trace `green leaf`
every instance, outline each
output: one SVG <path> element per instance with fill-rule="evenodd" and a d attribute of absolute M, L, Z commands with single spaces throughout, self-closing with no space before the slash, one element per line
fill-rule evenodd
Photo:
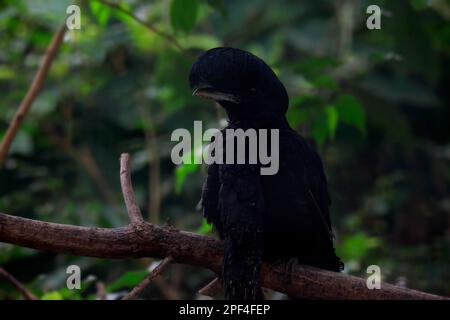
<path fill-rule="evenodd" d="M 63 296 L 57 291 L 52 291 L 45 294 L 41 297 L 41 300 L 63 300 Z"/>
<path fill-rule="evenodd" d="M 365 127 L 366 119 L 365 110 L 362 106 L 356 99 L 356 98 L 351 95 L 344 94 L 346 95 L 340 95 L 337 99 L 335 104 L 339 115 L 339 119 L 343 122 L 349 125 L 356 127 L 364 133 L 365 131 Z"/>
<path fill-rule="evenodd" d="M 336 81 L 329 76 L 327 75 L 321 74 L 311 78 L 310 81 L 314 86 L 318 88 L 337 89 L 338 86 Z"/>
<path fill-rule="evenodd" d="M 16 76 L 14 69 L 10 67 L 4 65 L 0 65 L 0 80 L 7 80 L 15 78 Z"/>
<path fill-rule="evenodd" d="M 325 69 L 325 68 L 335 66 L 338 64 L 337 59 L 330 57 L 323 56 L 325 57 L 311 57 L 305 60 L 294 65 L 293 69 L 301 73 L 306 77 L 309 77 L 317 74 Z"/>
<path fill-rule="evenodd" d="M 6 263 L 15 259 L 25 258 L 30 257 L 36 254 L 34 250 L 11 245 L 5 245 L 1 247 L 0 254 L 0 265 L 5 265 Z"/>
<path fill-rule="evenodd" d="M 73 290 L 66 288 L 62 288 L 62 289 L 44 294 L 41 298 L 43 300 L 81 300 L 81 296 L 80 294 L 83 290 L 84 289 L 79 290 L 75 289 Z M 82 289 L 88 286 L 87 282 L 83 281 L 81 285 Z"/>
<path fill-rule="evenodd" d="M 176 168 L 175 173 L 175 179 L 176 177 L 175 186 L 175 193 L 178 194 L 180 193 L 183 185 L 188 175 L 199 170 L 200 165 L 195 163 L 200 161 L 203 155 L 202 152 L 203 148 L 202 145 L 202 141 L 194 142 L 194 152 L 190 152 L 184 155 L 183 156 L 183 163 Z"/>
<path fill-rule="evenodd" d="M 91 1 L 90 4 L 90 8 L 100 26 L 104 26 L 107 24 L 110 13 L 110 8 L 105 6 L 100 3 L 95 1 Z"/>
<path fill-rule="evenodd" d="M 176 194 L 180 194 L 183 185 L 186 179 L 189 174 L 197 171 L 200 167 L 201 166 L 196 164 L 190 163 L 192 164 L 183 164 L 177 167 L 176 170 L 175 174 L 176 178 L 175 187 L 175 192 Z"/>
<path fill-rule="evenodd" d="M 333 139 L 334 139 L 339 117 L 338 118 L 338 113 L 335 107 L 331 105 L 326 107 L 325 106 L 325 110 L 327 122 L 329 136 Z"/>
<path fill-rule="evenodd" d="M 113 9 L 112 14 L 124 23 L 129 26 L 133 26 L 137 23 L 136 22 L 131 16 L 126 13 L 119 10 L 114 10 Z M 131 13 L 133 11 L 130 5 L 126 2 L 122 2 L 118 5 L 120 5 L 120 7 Z"/>
<path fill-rule="evenodd" d="M 322 96 L 310 94 L 306 94 L 304 95 L 293 97 L 290 101 L 290 106 L 299 106 L 307 108 L 311 108 L 320 106 L 324 105 L 325 102 Z"/>
<path fill-rule="evenodd" d="M 298 127 L 302 122 L 302 116 L 303 110 L 297 107 L 290 107 L 287 112 L 286 116 L 290 126 L 294 128 L 298 128 Z"/>
<path fill-rule="evenodd" d="M 187 33 L 187 32 L 191 31 L 194 26 L 197 19 L 199 6 L 198 0 L 172 0 L 170 8 L 170 14 L 172 27 L 176 30 L 181 30 Z"/>
<path fill-rule="evenodd" d="M 429 7 L 428 2 L 430 1 L 424 0 L 410 0 L 411 5 L 414 9 L 418 11 L 423 10 Z"/>
<path fill-rule="evenodd" d="M 216 37 L 204 34 L 193 34 L 182 38 L 180 42 L 184 48 L 194 48 L 199 49 L 206 50 L 211 48 L 220 46 L 220 42 L 218 38 Z"/>
<path fill-rule="evenodd" d="M 315 141 L 321 146 L 325 141 L 327 137 L 328 131 L 327 123 L 326 119 L 322 118 L 323 119 L 318 119 L 312 123 L 311 128 L 311 133 Z"/>
<path fill-rule="evenodd" d="M 207 222 L 206 219 L 204 219 L 202 220 L 202 224 L 196 231 L 197 233 L 204 234 L 210 233 L 212 230 L 212 225 Z"/>
<path fill-rule="evenodd" d="M 298 128 L 299 125 L 305 123 L 311 123 L 314 121 L 317 111 L 322 109 L 324 104 L 323 98 L 317 95 L 310 95 L 306 95 L 298 96 L 292 98 L 290 102 L 289 107 L 287 114 L 287 119 L 290 125 L 295 128 Z"/>
<path fill-rule="evenodd" d="M 124 274 L 118 279 L 109 284 L 106 289 L 109 292 L 113 292 L 118 290 L 124 287 L 132 287 L 136 285 L 140 282 L 148 275 L 148 271 L 129 271 Z"/>
<path fill-rule="evenodd" d="M 52 35 L 42 30 L 35 30 L 31 36 L 31 40 L 34 44 L 38 45 L 47 46 L 49 42 L 50 43 Z"/>
<path fill-rule="evenodd" d="M 327 138 L 333 139 L 335 135 L 336 130 L 339 117 L 337 111 L 335 107 L 331 105 L 319 109 L 319 111 L 314 114 L 311 120 L 311 129 L 312 135 L 318 144 L 321 145 L 324 143 Z"/>
<path fill-rule="evenodd" d="M 367 256 L 370 250 L 374 248 L 379 247 L 381 243 L 380 240 L 374 237 L 371 237 L 362 232 L 360 232 L 353 235 L 349 236 L 343 241 L 342 245 L 338 247 L 338 254 L 345 260 L 360 260 Z"/>

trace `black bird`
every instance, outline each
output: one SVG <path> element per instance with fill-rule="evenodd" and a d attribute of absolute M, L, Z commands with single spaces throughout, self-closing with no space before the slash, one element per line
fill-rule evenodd
<path fill-rule="evenodd" d="M 343 265 L 335 253 L 329 213 L 330 199 L 322 163 L 318 155 L 299 134 L 290 127 L 285 116 L 289 100 L 285 87 L 266 63 L 251 53 L 235 48 L 220 47 L 205 51 L 191 67 L 189 81 L 194 95 L 213 100 L 225 109 L 229 119 L 227 128 L 279 129 L 279 171 L 274 175 L 260 175 L 260 164 L 211 164 L 208 169 L 208 175 L 203 187 L 201 204 L 205 218 L 211 223 L 225 242 L 225 248 L 221 278 L 226 299 L 263 299 L 260 283 L 260 268 L 262 261 L 292 261 L 334 271 L 342 271 Z"/>

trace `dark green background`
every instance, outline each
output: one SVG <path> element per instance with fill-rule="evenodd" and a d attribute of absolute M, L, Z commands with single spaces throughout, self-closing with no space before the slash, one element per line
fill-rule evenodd
<path fill-rule="evenodd" d="M 190 65 L 201 51 L 220 45 L 233 46 L 248 50 L 262 58 L 274 69 L 287 87 L 291 101 L 288 116 L 290 123 L 315 144 L 324 161 L 333 202 L 331 213 L 336 235 L 337 251 L 346 264 L 345 272 L 364 277 L 370 264 L 380 265 L 383 280 L 434 293 L 450 295 L 450 200 L 449 196 L 450 166 L 449 124 L 450 4 L 444 0 L 359 1 L 355 0 L 277 1 L 227 1 L 213 0 L 121 1 L 120 5 L 172 37 L 185 50 L 181 51 L 171 41 L 151 31 L 117 10 L 95 1 L 27 0 L 8 0 L 0 2 L 0 138 L 4 133 L 37 69 L 40 60 L 55 31 L 64 19 L 67 6 L 75 2 L 81 9 L 81 30 L 69 31 L 42 89 L 16 138 L 0 176 L 0 211 L 41 220 L 88 226 L 115 227 L 128 223 L 119 186 L 119 154 L 131 152 L 134 185 L 139 204 L 148 219 L 162 223 L 169 219 L 178 228 L 206 233 L 210 230 L 196 210 L 205 173 L 205 166 L 187 165 L 176 168 L 170 160 L 170 133 L 177 128 L 193 129 L 193 120 L 204 120 L 204 127 L 218 127 L 224 114 L 211 104 L 192 97 L 187 81 Z M 115 261 L 48 254 L 0 243 L 0 265 L 12 273 L 37 295 L 47 299 L 95 298 L 95 281 L 103 281 L 109 293 L 119 293 L 127 290 L 145 276 L 150 260 Z M 197 290 L 213 276 L 210 272 L 187 266 L 173 266 L 144 293 L 147 298 L 195 298 Z M 65 268 L 71 264 L 79 264 L 83 272 L 83 291 L 65 290 Z M 371 3 L 382 7 L 381 30 L 368 30 L 366 9 Z M 15 299 L 21 296 L 6 283 L 0 281 L 0 299 Z"/>

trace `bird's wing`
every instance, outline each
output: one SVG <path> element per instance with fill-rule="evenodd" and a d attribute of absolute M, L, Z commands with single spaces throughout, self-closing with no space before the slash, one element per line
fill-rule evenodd
<path fill-rule="evenodd" d="M 333 237 L 329 213 L 329 209 L 331 202 L 328 190 L 327 178 L 326 177 L 321 159 L 317 153 L 308 143 L 308 142 L 293 130 L 288 133 L 288 141 L 291 141 L 292 145 L 290 149 L 289 149 L 292 154 L 291 159 L 295 159 L 295 164 L 291 165 L 297 173 L 297 176 L 301 184 L 305 194 L 304 196 L 310 208 L 315 212 L 319 223 L 323 226 L 324 230 L 332 240 Z"/>
<path fill-rule="evenodd" d="M 308 193 L 313 206 L 317 209 L 318 214 L 319 214 L 322 221 L 326 227 L 331 238 L 333 238 L 332 230 L 329 212 L 329 208 L 331 204 L 330 196 L 328 190 L 328 185 L 322 162 L 316 151 L 309 147 L 308 148 L 310 149 L 308 162 L 306 164 L 307 167 L 306 172 L 307 172 L 309 188 Z"/>
<path fill-rule="evenodd" d="M 214 163 L 210 165 L 209 164 L 207 177 L 203 185 L 201 200 L 200 204 L 203 210 L 203 214 L 208 223 L 213 224 L 214 228 L 219 232 L 219 235 L 222 235 L 222 230 L 220 222 L 220 216 L 218 200 L 219 194 L 220 185 L 219 176 L 219 168 L 217 164 Z"/>
<path fill-rule="evenodd" d="M 297 134 L 295 137 L 297 147 L 295 147 L 296 151 L 291 152 L 296 153 L 293 157 L 298 165 L 294 166 L 297 173 L 296 175 L 301 183 L 299 184 L 303 192 L 308 208 L 313 214 L 313 223 L 320 233 L 315 235 L 311 235 L 314 240 L 318 255 L 313 256 L 314 265 L 328 270 L 341 271 L 343 268 L 343 264 L 340 259 L 336 256 L 333 244 L 333 234 L 330 219 L 329 209 L 331 202 L 329 193 L 327 180 L 322 162 L 316 151 L 309 145 L 307 141 Z"/>

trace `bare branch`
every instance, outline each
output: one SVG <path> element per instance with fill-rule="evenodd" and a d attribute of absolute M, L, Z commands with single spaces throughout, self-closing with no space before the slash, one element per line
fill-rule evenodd
<path fill-rule="evenodd" d="M 199 294 L 207 296 L 212 297 L 216 296 L 222 289 L 222 287 L 219 279 L 217 278 L 215 278 L 205 286 L 198 291 Z"/>
<path fill-rule="evenodd" d="M 8 129 L 0 145 L 0 167 L 3 165 L 13 140 L 32 104 L 42 87 L 47 74 L 50 67 L 62 42 L 66 28 L 65 23 L 59 27 L 46 51 L 41 64 L 28 90 L 17 111 L 9 125 Z"/>
<path fill-rule="evenodd" d="M 138 224 L 144 221 L 140 210 L 138 205 L 137 205 L 132 185 L 131 180 L 130 163 L 130 158 L 129 154 L 123 153 L 120 158 L 120 174 L 121 186 L 124 199 L 130 220 L 132 224 Z"/>
<path fill-rule="evenodd" d="M 122 154 L 120 175 L 123 193 L 130 218 L 132 222 L 129 226 L 111 229 L 66 225 L 33 220 L 0 213 L 0 241 L 48 252 L 105 258 L 126 259 L 144 257 L 164 258 L 164 262 L 160 269 L 170 262 L 184 263 L 209 269 L 216 273 L 220 273 L 223 254 L 223 242 L 211 237 L 178 230 L 170 226 L 159 226 L 144 221 L 135 200 L 131 183 L 128 154 Z M 366 287 L 366 280 L 352 276 L 320 269 L 308 266 L 296 266 L 287 277 L 286 269 L 279 265 L 264 263 L 261 269 L 261 282 L 263 286 L 286 294 L 292 297 L 315 299 L 448 299 L 448 298 L 417 291 L 384 283 L 379 290 L 371 290 Z"/>
<path fill-rule="evenodd" d="M 111 229 L 65 225 L 38 221 L 4 214 L 0 212 L 0 241 L 44 251 L 49 251 L 57 253 L 104 258 L 126 259 L 144 257 L 150 257 L 163 258 L 169 256 L 173 257 L 174 262 L 197 266 L 209 269 L 216 273 L 220 272 L 223 253 L 223 242 L 213 238 L 171 228 L 163 227 L 144 222 L 135 227 L 131 226 Z M 443 297 L 383 283 L 380 290 L 369 290 L 364 279 L 340 273 L 333 272 L 307 266 L 297 266 L 292 272 L 287 282 L 285 267 L 265 263 L 262 267 L 261 275 L 263 286 L 286 294 L 293 297 L 316 299 L 448 299 Z"/>
<path fill-rule="evenodd" d="M 10 283 L 28 300 L 39 300 L 35 295 L 24 286 L 12 275 L 2 268 L 0 268 L 0 277 L 3 278 Z"/>
<path fill-rule="evenodd" d="M 164 258 L 147 277 L 129 292 L 126 296 L 121 299 L 123 300 L 127 300 L 136 298 L 156 277 L 158 277 L 168 264 L 170 264 L 173 260 L 174 259 L 170 257 L 171 256 Z"/>

